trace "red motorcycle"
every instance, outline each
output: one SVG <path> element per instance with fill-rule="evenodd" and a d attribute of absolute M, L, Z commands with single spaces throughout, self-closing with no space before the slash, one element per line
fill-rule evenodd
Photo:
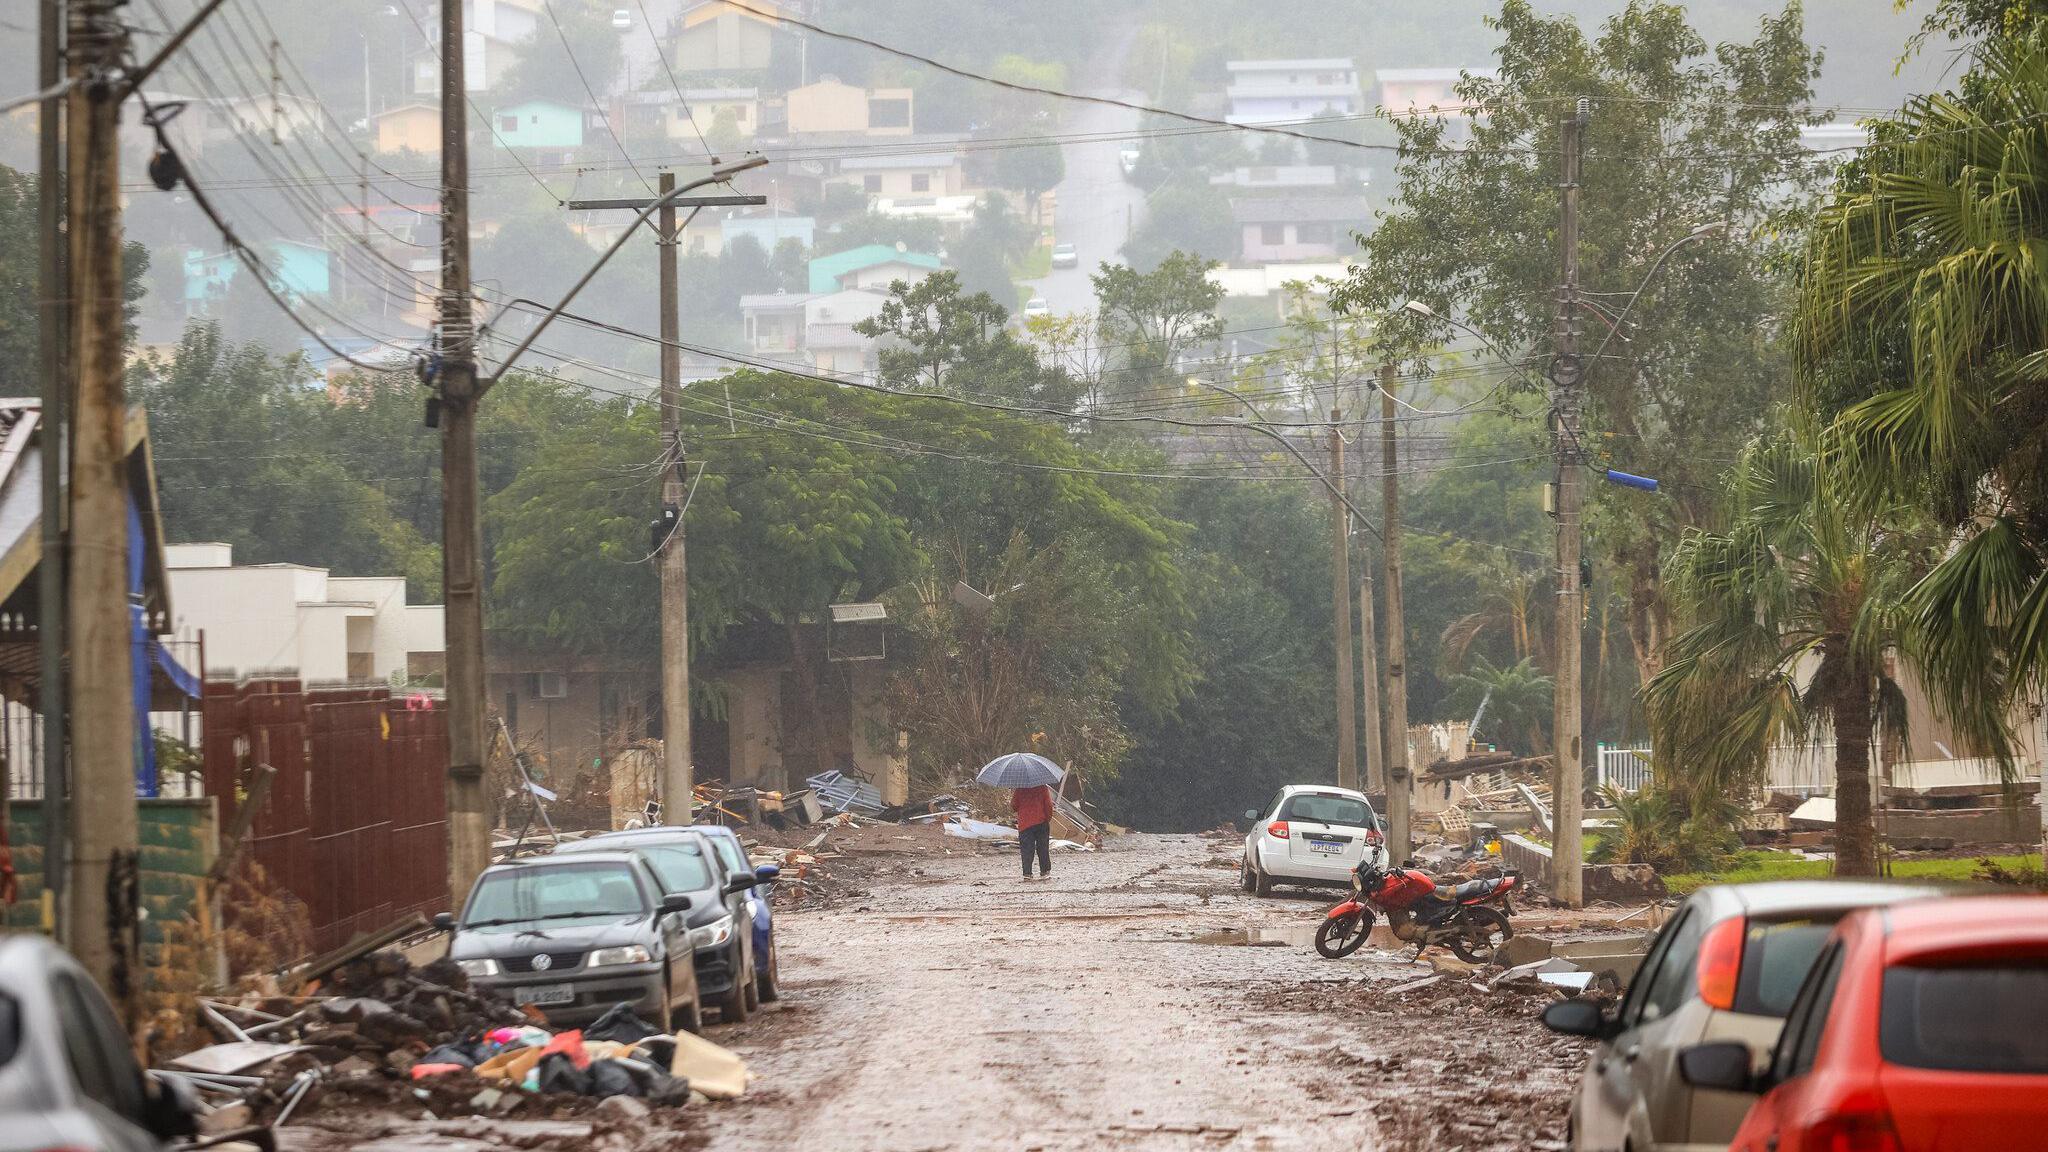
<path fill-rule="evenodd" d="M 1440 885 L 1424 871 L 1411 868 L 1384 870 L 1368 861 L 1353 871 L 1352 897 L 1329 910 L 1315 937 L 1315 949 L 1325 958 L 1342 958 L 1362 947 L 1373 927 L 1375 910 L 1385 915 L 1395 938 L 1417 945 L 1417 956 L 1433 944 L 1446 944 L 1460 959 L 1473 963 L 1489 963 L 1499 945 L 1513 936 L 1511 892 L 1519 886 L 1520 874 L 1512 869 L 1500 877 Z"/>

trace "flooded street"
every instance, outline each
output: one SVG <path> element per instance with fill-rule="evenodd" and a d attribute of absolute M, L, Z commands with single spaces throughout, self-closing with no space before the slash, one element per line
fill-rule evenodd
<path fill-rule="evenodd" d="M 747 1099 L 703 1113 L 710 1147 L 724 1149 L 1085 1149 L 1527 1148 L 1562 1136 L 1565 1086 L 1582 1061 L 1577 1046 L 1544 1033 L 1520 997 L 1459 993 L 1382 1003 L 1379 993 L 1433 974 L 1433 967 L 1369 948 L 1347 961 L 1321 960 L 1307 944 L 1324 898 L 1254 900 L 1237 892 L 1236 841 L 1188 836 L 1123 836 L 1098 852 L 1057 854 L 1052 881 L 1020 881 L 1013 857 L 991 853 L 893 857 L 880 864 L 864 896 L 820 912 L 794 912 L 777 921 L 788 993 L 783 1005 L 729 1038 L 760 1078 Z"/>

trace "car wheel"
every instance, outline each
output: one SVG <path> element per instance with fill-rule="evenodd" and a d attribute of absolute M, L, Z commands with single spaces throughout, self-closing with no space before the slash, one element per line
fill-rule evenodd
<path fill-rule="evenodd" d="M 765 971 L 758 976 L 759 1000 L 765 1003 L 774 1003 L 780 999 L 779 980 L 779 973 L 776 949 L 771 939 L 769 950 L 769 958 Z"/>
<path fill-rule="evenodd" d="M 1242 891 L 1247 894 L 1252 894 L 1255 890 L 1255 876 L 1248 857 L 1241 862 L 1240 886 Z"/>
<path fill-rule="evenodd" d="M 1254 868 L 1253 873 L 1254 884 L 1253 889 L 1254 894 L 1260 897 L 1267 897 L 1271 895 L 1273 888 L 1273 882 L 1271 877 Z"/>
<path fill-rule="evenodd" d="M 759 1009 L 760 1002 L 758 978 L 758 972 L 750 966 L 745 990 L 748 1009 L 750 1013 Z"/>
<path fill-rule="evenodd" d="M 652 1022 L 663 1034 L 673 1033 L 673 997 L 671 984 L 665 978 L 662 989 L 662 994 L 656 1020 Z"/>
<path fill-rule="evenodd" d="M 694 1034 L 702 1033 L 703 1026 L 703 1017 L 701 1004 L 694 999 L 684 1008 L 681 1024 L 681 1030 Z"/>
<path fill-rule="evenodd" d="M 746 981 L 736 978 L 731 987 L 725 995 L 720 999 L 719 1006 L 721 1021 L 728 1024 L 744 1024 L 750 1015 L 750 1007 Z M 741 955 L 733 958 L 734 971 L 738 973 L 740 964 L 745 956 Z"/>

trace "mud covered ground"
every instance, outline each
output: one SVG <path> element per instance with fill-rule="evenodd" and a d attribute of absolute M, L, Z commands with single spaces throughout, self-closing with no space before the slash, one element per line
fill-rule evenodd
<path fill-rule="evenodd" d="M 1012 855 L 891 837 L 886 831 L 865 838 L 858 898 L 778 914 L 786 1001 L 740 1029 L 713 1032 L 747 1058 L 760 1080 L 746 1099 L 697 1111 L 690 1129 L 713 1149 L 897 1150 L 1044 1149 L 1377 1149 L 1439 1152 L 1543 1148 L 1561 1140 L 1568 1090 L 1585 1058 L 1580 1044 L 1546 1033 L 1534 1017 L 1548 997 L 1475 992 L 1458 969 L 1428 988 L 1386 995 L 1438 969 L 1370 948 L 1343 962 L 1317 958 L 1307 941 L 1329 893 L 1253 899 L 1236 890 L 1236 839 L 1127 835 L 1094 852 L 1056 854 L 1053 880 L 1022 882 Z"/>

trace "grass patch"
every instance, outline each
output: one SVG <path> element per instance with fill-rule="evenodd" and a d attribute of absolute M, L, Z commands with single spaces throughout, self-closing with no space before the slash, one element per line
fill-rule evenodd
<path fill-rule="evenodd" d="M 1033 244 L 1022 260 L 1012 267 L 1011 272 L 1013 279 L 1029 280 L 1043 278 L 1051 272 L 1051 251 L 1049 246 L 1041 244 Z"/>
<path fill-rule="evenodd" d="M 1707 884 L 1752 882 L 1793 879 L 1823 879 L 1832 875 L 1832 863 L 1824 860 L 1807 860 L 1794 853 L 1777 851 L 1746 851 L 1737 854 L 1726 868 L 1715 870 L 1667 875 L 1663 877 L 1667 889 L 1675 896 L 1686 895 Z M 1893 878 L 1931 880 L 1968 883 L 1975 879 L 1979 866 L 1979 856 L 1955 859 L 1912 859 L 1895 861 L 1892 868 Z M 2010 871 L 2019 871 L 2039 861 L 2035 855 L 2009 855 L 1987 857 L 1999 866 Z"/>

